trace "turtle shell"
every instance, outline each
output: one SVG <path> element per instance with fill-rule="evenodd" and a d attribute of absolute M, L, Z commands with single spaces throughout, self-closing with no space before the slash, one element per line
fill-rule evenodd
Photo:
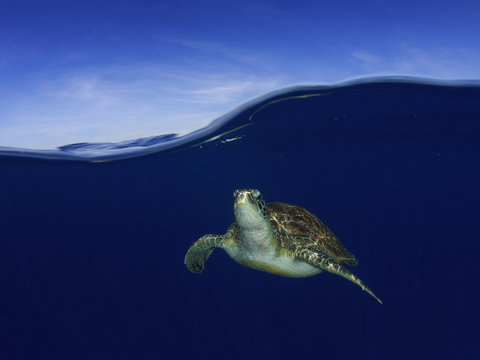
<path fill-rule="evenodd" d="M 350 265 L 357 265 L 358 261 L 345 247 L 327 226 L 314 215 L 305 209 L 298 206 L 288 204 L 280 202 L 273 202 L 268 204 L 268 213 L 272 224 L 279 234 L 287 237 L 292 236 L 299 236 L 308 238 L 319 245 L 325 252 L 329 256 L 339 263 L 345 262 Z"/>

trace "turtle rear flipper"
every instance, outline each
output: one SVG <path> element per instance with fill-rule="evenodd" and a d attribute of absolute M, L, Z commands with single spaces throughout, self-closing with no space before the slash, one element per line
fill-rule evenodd
<path fill-rule="evenodd" d="M 215 248 L 221 248 L 223 243 L 223 235 L 218 235 L 209 234 L 202 237 L 191 245 L 185 257 L 184 262 L 186 266 L 191 272 L 196 273 L 201 273 L 204 268 L 204 263 L 209 257 L 211 255 Z"/>
<path fill-rule="evenodd" d="M 338 275 L 354 283 L 359 286 L 377 300 L 381 304 L 382 304 L 381 300 L 356 276 L 352 273 L 346 268 L 339 264 L 329 256 L 311 247 L 297 247 L 294 253 L 295 258 L 306 262 L 312 265 L 320 268 L 325 271 Z"/>
<path fill-rule="evenodd" d="M 345 262 L 347 265 L 352 266 L 356 266 L 358 265 L 358 261 L 353 255 L 350 257 L 339 257 L 335 260 L 339 263 Z"/>

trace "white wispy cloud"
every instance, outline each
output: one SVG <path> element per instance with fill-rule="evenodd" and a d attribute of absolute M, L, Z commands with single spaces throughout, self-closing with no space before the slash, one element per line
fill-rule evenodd
<path fill-rule="evenodd" d="M 356 67 L 356 72 L 365 75 L 381 75 L 385 74 L 392 75 L 401 75 L 420 76 L 444 79 L 480 79 L 480 69 L 478 65 L 480 62 L 480 53 L 471 49 L 450 47 L 443 48 L 439 47 L 426 46 L 420 47 L 404 43 L 398 45 L 393 48 L 372 51 L 372 50 L 357 49 L 352 51 L 350 57 L 350 63 Z"/>
<path fill-rule="evenodd" d="M 166 133 L 187 133 L 207 125 L 211 121 L 245 101 L 282 85 L 281 78 L 268 77 L 234 71 L 212 72 L 187 71 L 183 68 L 144 64 L 132 66 L 121 66 L 70 72 L 36 83 L 26 92 L 18 93 L 11 98 L 11 102 L 0 109 L 0 146 L 6 146 L 45 149 L 76 142 L 117 141 Z"/>

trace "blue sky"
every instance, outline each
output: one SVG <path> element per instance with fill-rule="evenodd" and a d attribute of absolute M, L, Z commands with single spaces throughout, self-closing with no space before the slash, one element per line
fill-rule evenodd
<path fill-rule="evenodd" d="M 120 1 L 20 1 L 0 0 L 0 146 L 44 149 L 75 142 L 117 141 L 172 132 L 183 134 L 203 126 L 246 100 L 277 88 L 295 84 L 325 84 L 368 75 L 408 75 L 447 79 L 480 79 L 480 20 L 480 4 L 476 1 L 249 1 Z"/>

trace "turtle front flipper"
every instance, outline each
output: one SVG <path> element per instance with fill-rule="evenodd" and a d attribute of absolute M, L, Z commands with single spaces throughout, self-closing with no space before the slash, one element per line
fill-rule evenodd
<path fill-rule="evenodd" d="M 381 300 L 357 277 L 347 269 L 339 264 L 334 260 L 327 255 L 318 250 L 311 247 L 307 248 L 303 247 L 297 247 L 294 253 L 295 258 L 306 262 L 323 270 L 340 276 L 356 284 L 373 297 L 381 304 L 382 304 Z"/>
<path fill-rule="evenodd" d="M 223 235 L 217 235 L 209 234 L 202 237 L 191 245 L 185 257 L 184 262 L 186 266 L 191 272 L 196 273 L 201 273 L 204 268 L 204 263 L 209 257 L 215 248 L 221 248 L 223 243 Z"/>

